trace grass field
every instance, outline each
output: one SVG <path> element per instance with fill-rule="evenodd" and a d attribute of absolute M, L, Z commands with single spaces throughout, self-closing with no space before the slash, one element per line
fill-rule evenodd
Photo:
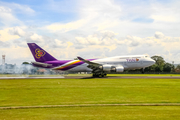
<path fill-rule="evenodd" d="M 132 103 L 130 104 L 139 103 L 180 103 L 180 80 L 176 79 L 38 79 L 24 79 L 19 80 L 0 80 L 0 107 L 13 106 L 29 106 L 52 105 L 62 105 L 87 104 L 113 104 Z M 14 109 L 0 110 L 0 120 L 21 119 L 87 119 L 152 119 L 173 119 L 180 118 L 180 106 L 111 106 L 97 107 L 73 107 L 51 108 L 24 109 Z"/>
<path fill-rule="evenodd" d="M 162 107 L 156 106 L 149 106 L 151 107 L 143 106 L 138 106 L 134 107 L 130 106 L 123 106 L 119 107 L 113 106 L 115 107 L 76 107 L 70 108 L 72 107 L 60 108 L 53 108 L 23 109 L 2 110 L 0 110 L 0 120 L 178 120 L 180 116 L 179 114 L 180 112 L 180 107 L 174 106 L 160 106 Z"/>

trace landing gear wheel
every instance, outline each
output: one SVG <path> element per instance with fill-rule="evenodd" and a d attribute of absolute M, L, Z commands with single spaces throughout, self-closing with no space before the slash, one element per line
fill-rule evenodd
<path fill-rule="evenodd" d="M 92 77 L 100 77 L 98 78 L 105 77 L 107 74 L 103 72 L 101 73 L 93 73 Z"/>
<path fill-rule="evenodd" d="M 93 74 L 93 77 L 97 77 L 97 75 L 95 74 Z"/>
<path fill-rule="evenodd" d="M 103 76 L 100 74 L 97 76 L 100 78 Z"/>

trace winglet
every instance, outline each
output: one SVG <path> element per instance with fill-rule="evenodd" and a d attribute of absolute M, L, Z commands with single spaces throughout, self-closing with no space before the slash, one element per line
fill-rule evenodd
<path fill-rule="evenodd" d="M 82 60 L 86 60 L 80 57 L 77 57 L 78 59 L 84 61 Z"/>

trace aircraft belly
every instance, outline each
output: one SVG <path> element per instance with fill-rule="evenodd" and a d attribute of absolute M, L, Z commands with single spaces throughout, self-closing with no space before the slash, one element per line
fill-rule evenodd
<path fill-rule="evenodd" d="M 67 71 L 71 72 L 91 72 L 93 70 L 89 68 L 88 68 L 86 64 L 83 64 L 72 68 Z"/>
<path fill-rule="evenodd" d="M 125 69 L 139 69 L 143 67 L 138 63 L 128 63 L 125 65 Z"/>

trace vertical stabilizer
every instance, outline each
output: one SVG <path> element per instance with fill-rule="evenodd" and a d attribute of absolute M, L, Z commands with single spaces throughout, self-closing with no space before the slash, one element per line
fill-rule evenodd
<path fill-rule="evenodd" d="M 34 43 L 27 43 L 35 60 L 38 62 L 52 61 L 56 60 L 56 59 L 44 50 L 36 44 Z"/>

